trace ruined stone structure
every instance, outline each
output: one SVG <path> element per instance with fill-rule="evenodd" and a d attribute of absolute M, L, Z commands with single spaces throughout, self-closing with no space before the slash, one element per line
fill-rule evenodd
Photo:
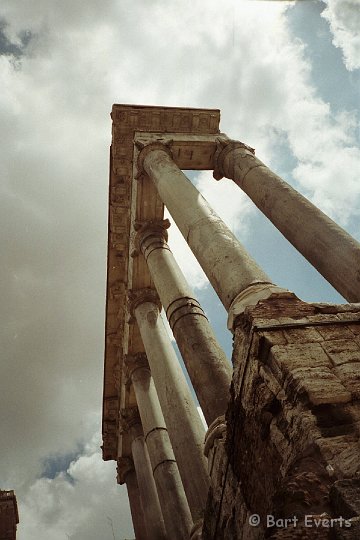
<path fill-rule="evenodd" d="M 16 533 L 17 525 L 19 522 L 17 503 L 14 491 L 6 491 L 0 490 L 0 540 L 16 540 Z"/>
<path fill-rule="evenodd" d="M 254 149 L 219 132 L 219 110 L 113 105 L 113 136 L 110 157 L 109 228 L 103 419 L 103 459 L 117 461 L 119 483 L 127 486 L 136 539 L 211 539 L 360 538 L 360 368 L 360 245 L 348 234 L 270 170 L 255 156 Z M 272 282 L 181 171 L 186 170 L 214 170 L 214 179 L 231 178 L 304 256 L 351 303 L 344 305 L 308 304 Z M 183 235 L 227 311 L 229 328 L 234 336 L 232 366 L 226 358 L 201 307 L 167 245 L 169 221 L 164 220 L 164 204 Z M 159 311 L 163 307 L 209 428 L 206 433 Z"/>

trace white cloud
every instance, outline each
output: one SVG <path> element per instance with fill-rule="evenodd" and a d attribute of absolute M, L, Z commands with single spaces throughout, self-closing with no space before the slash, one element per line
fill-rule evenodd
<path fill-rule="evenodd" d="M 344 226 L 348 223 L 351 216 L 357 214 L 360 195 L 360 186 L 358 180 L 360 172 L 360 150 L 356 138 L 356 130 L 359 121 L 354 112 L 343 111 L 337 114 L 333 113 L 329 104 L 324 102 L 316 93 L 310 82 L 306 67 L 305 59 L 300 57 L 295 65 L 289 64 L 288 69 L 283 71 L 282 86 L 285 93 L 283 105 L 278 117 L 274 119 L 274 124 L 287 132 L 288 143 L 298 163 L 293 171 L 294 178 L 298 181 L 301 191 L 331 217 Z M 297 76 L 296 71 L 300 69 L 301 77 Z"/>
<path fill-rule="evenodd" d="M 116 485 L 116 465 L 112 462 L 104 463 L 101 459 L 99 433 L 97 432 L 86 446 L 84 452 L 75 460 L 71 462 L 66 472 L 60 473 L 53 479 L 41 478 L 35 481 L 26 494 L 24 498 L 20 497 L 18 501 L 20 508 L 20 522 L 18 530 L 18 540 L 38 540 L 42 538 L 49 540 L 90 540 L 113 539 L 112 526 L 116 535 L 116 540 L 132 537 L 133 533 L 128 517 L 129 510 L 128 505 L 126 487 Z"/>
<path fill-rule="evenodd" d="M 341 49 L 343 53 L 344 63 L 347 69 L 351 71 L 360 68 L 360 36 L 359 32 L 360 24 L 360 8 L 358 0 L 324 0 L 327 5 L 326 9 L 322 12 L 322 16 L 328 21 L 333 37 L 333 44 Z"/>
<path fill-rule="evenodd" d="M 204 287 L 208 282 L 207 278 L 192 252 L 172 218 L 166 209 L 165 215 L 171 222 L 171 226 L 169 230 L 169 240 L 168 242 L 176 260 L 191 287 L 195 289 Z"/>
<path fill-rule="evenodd" d="M 223 128 L 229 135 L 255 147 L 257 155 L 276 172 L 277 168 L 276 158 L 277 154 L 275 129 L 286 138 L 289 147 L 297 164 L 293 172 L 299 188 L 322 209 L 343 225 L 347 224 L 351 216 L 358 213 L 360 186 L 358 180 L 360 172 L 360 150 L 355 136 L 359 126 L 358 111 L 342 111 L 335 115 L 330 104 L 321 99 L 311 80 L 311 65 L 307 59 L 306 50 L 303 44 L 291 35 L 283 14 L 273 15 L 271 32 L 263 29 L 263 35 L 256 34 L 256 38 L 251 38 L 250 34 L 254 27 L 236 35 L 237 46 L 232 55 L 233 70 L 223 74 L 220 61 L 220 78 L 232 92 L 228 101 L 234 105 L 224 107 Z M 234 84 L 230 84 L 229 73 L 237 75 L 231 77 Z M 229 128 L 224 128 L 225 121 Z"/>
<path fill-rule="evenodd" d="M 213 180 L 212 172 L 208 171 L 204 171 L 199 174 L 197 182 L 197 186 L 199 190 L 212 207 L 222 219 L 232 232 L 240 238 L 247 233 L 248 226 L 247 219 L 253 207 L 246 195 L 240 191 L 238 187 L 231 180 L 224 178 L 217 182 Z"/>

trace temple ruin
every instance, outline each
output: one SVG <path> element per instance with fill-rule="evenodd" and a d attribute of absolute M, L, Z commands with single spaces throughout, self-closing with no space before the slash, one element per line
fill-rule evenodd
<path fill-rule="evenodd" d="M 110 161 L 108 261 L 103 409 L 103 459 L 117 461 L 118 482 L 127 486 L 136 540 L 186 540 L 322 538 L 356 539 L 360 537 L 360 368 L 360 244 L 260 161 L 251 147 L 220 132 L 220 110 L 122 105 L 112 106 L 113 131 Z M 349 304 L 306 303 L 268 277 L 185 175 L 183 170 L 212 170 L 214 179 L 231 178 L 303 256 L 331 283 Z M 231 363 L 226 357 L 201 306 L 167 244 L 170 222 L 164 218 L 164 205 L 178 227 L 228 313 L 228 327 L 234 336 Z M 208 426 L 206 432 L 162 318 L 162 308 L 169 323 Z"/>

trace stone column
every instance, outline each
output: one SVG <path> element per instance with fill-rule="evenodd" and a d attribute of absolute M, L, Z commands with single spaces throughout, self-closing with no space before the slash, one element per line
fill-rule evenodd
<path fill-rule="evenodd" d="M 167 235 L 166 228 L 170 225 L 167 220 L 163 222 L 143 224 L 139 230 L 137 240 L 140 248 L 146 259 L 150 272 L 178 346 L 208 425 L 212 423 L 218 416 L 224 414 L 228 403 L 232 369 L 226 357 L 217 340 L 206 316 L 180 269 L 166 241 Z"/>
<path fill-rule="evenodd" d="M 144 439 L 143 433 L 137 408 L 127 409 L 122 411 L 123 425 L 125 425 L 130 434 L 132 441 L 131 446 L 133 462 L 134 462 L 145 520 L 145 524 L 149 540 L 154 539 L 164 540 L 168 539 L 162 514 L 155 482 L 153 476 L 151 464 L 147 448 Z"/>
<path fill-rule="evenodd" d="M 133 462 L 131 458 L 127 457 L 120 457 L 117 462 L 117 466 L 118 484 L 126 484 L 130 506 L 133 525 L 136 540 L 149 540 L 147 535 L 139 489 Z"/>
<path fill-rule="evenodd" d="M 193 400 L 187 383 L 160 315 L 156 292 L 150 289 L 143 289 L 136 291 L 132 291 L 130 309 L 136 318 L 149 363 L 168 431 L 194 522 L 203 514 L 209 485 L 206 460 L 203 453 L 205 431 Z"/>
<path fill-rule="evenodd" d="M 320 210 L 262 163 L 254 154 L 253 150 L 239 141 L 223 140 L 219 139 L 218 150 L 215 160 L 214 169 L 214 176 L 217 180 L 224 176 L 233 180 L 252 200 L 296 249 L 315 267 L 334 288 L 350 302 L 358 302 L 360 298 L 360 244 Z"/>
<path fill-rule="evenodd" d="M 163 516 L 168 536 L 170 540 L 188 540 L 192 524 L 191 515 L 171 444 L 152 377 L 149 368 L 146 355 L 142 353 L 134 355 L 126 355 L 125 362 L 129 378 L 133 384 L 144 433 L 145 440 L 148 450 Z"/>
<path fill-rule="evenodd" d="M 241 310 L 246 305 L 252 304 L 263 298 L 267 298 L 278 289 L 272 284 L 269 278 L 251 257 L 216 213 L 189 180 L 177 166 L 172 159 L 168 148 L 160 143 L 153 143 L 144 147 L 139 154 L 138 168 L 145 171 L 153 181 L 158 191 L 160 197 L 166 206 L 197 259 L 226 309 L 231 312 L 235 304 L 241 304 Z M 245 293 L 246 299 L 245 304 L 242 297 Z"/>

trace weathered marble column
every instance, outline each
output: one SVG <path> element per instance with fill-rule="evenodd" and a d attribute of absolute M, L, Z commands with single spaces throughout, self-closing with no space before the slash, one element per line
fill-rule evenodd
<path fill-rule="evenodd" d="M 153 143 L 144 147 L 139 154 L 138 166 L 140 171 L 144 170 L 154 182 L 160 196 L 203 269 L 226 309 L 231 312 L 234 304 L 241 304 L 241 309 L 246 305 L 255 303 L 262 298 L 267 298 L 277 290 L 268 277 L 252 258 L 195 187 L 174 162 L 167 147 L 159 143 Z M 246 295 L 245 304 L 243 298 L 239 295 Z"/>
<path fill-rule="evenodd" d="M 157 394 L 145 354 L 140 353 L 136 355 L 126 355 L 125 362 L 129 378 L 133 384 L 144 433 L 145 440 L 148 450 L 166 529 L 169 539 L 180 540 L 188 540 L 192 524 L 192 518 L 171 444 Z"/>
<path fill-rule="evenodd" d="M 122 411 L 123 424 L 126 425 L 132 440 L 131 446 L 133 462 L 135 467 L 144 515 L 147 534 L 149 539 L 170 540 L 166 533 L 164 521 L 161 509 L 156 486 L 154 479 L 150 460 L 147 448 L 145 443 L 139 415 L 137 408 L 127 409 Z"/>
<path fill-rule="evenodd" d="M 149 540 L 147 535 L 144 517 L 136 474 L 133 461 L 130 457 L 120 457 L 117 462 L 117 466 L 118 484 L 126 484 L 130 506 L 133 525 L 136 540 Z"/>
<path fill-rule="evenodd" d="M 203 452 L 205 430 L 198 413 L 185 378 L 160 315 L 156 292 L 150 289 L 143 289 L 136 291 L 132 291 L 130 308 L 136 319 L 145 349 L 174 452 L 193 519 L 195 521 L 203 514 L 209 485 L 209 478 L 207 472 L 207 464 Z"/>
<path fill-rule="evenodd" d="M 212 423 L 217 416 L 224 414 L 228 403 L 232 369 L 223 351 L 218 343 L 210 324 L 205 314 L 180 269 L 167 243 L 167 234 L 166 229 L 169 225 L 168 221 L 143 224 L 140 228 L 137 239 L 139 246 L 145 257 L 154 283 L 188 372 L 206 420 L 208 424 Z"/>
<path fill-rule="evenodd" d="M 223 140 L 219 139 L 218 150 L 215 157 L 214 168 L 214 176 L 217 180 L 224 176 L 233 180 L 252 200 L 256 205 L 270 220 L 287 239 L 325 278 L 341 294 L 350 302 L 360 302 L 360 244 L 325 214 L 273 172 L 253 154 L 253 150 L 239 141 Z"/>

